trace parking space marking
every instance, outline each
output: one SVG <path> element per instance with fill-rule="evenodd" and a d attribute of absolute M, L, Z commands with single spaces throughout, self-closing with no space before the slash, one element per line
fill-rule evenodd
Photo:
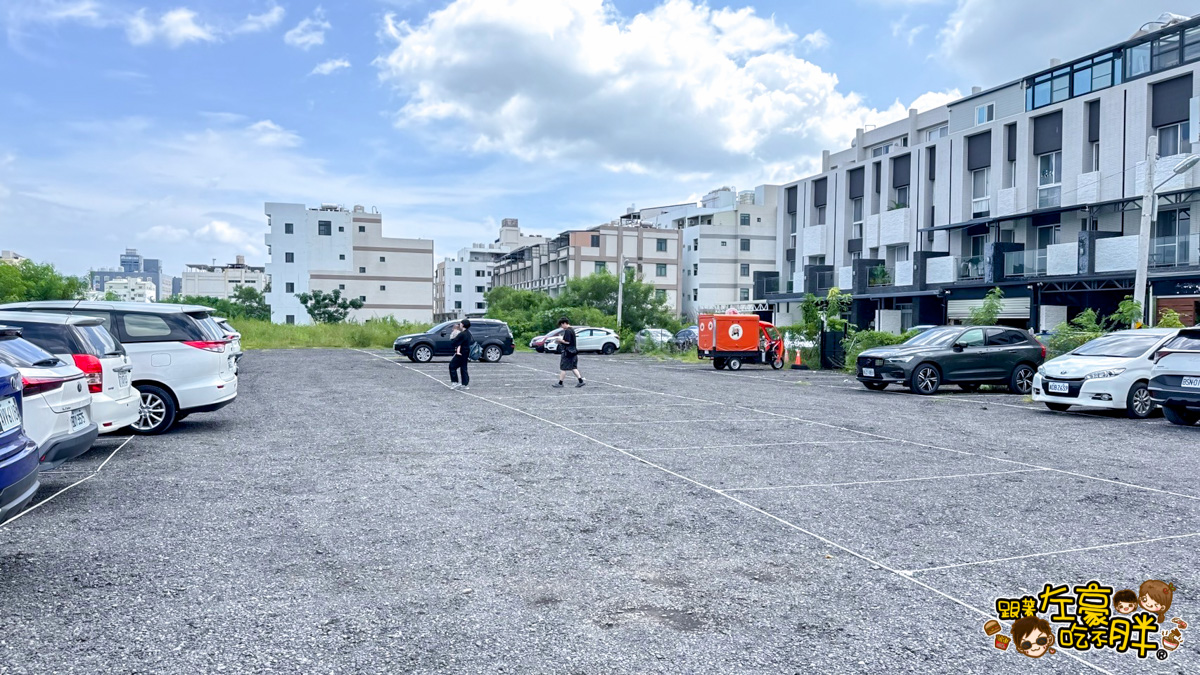
<path fill-rule="evenodd" d="M 104 461 L 92 472 L 83 478 L 63 488 L 46 498 L 34 504 L 29 506 L 24 510 L 4 523 L 0 524 L 0 528 L 10 525 L 17 520 L 54 499 L 62 494 L 95 477 L 115 455 L 129 443 L 135 437 L 131 436 L 125 439 L 118 447 L 114 449 Z"/>
<path fill-rule="evenodd" d="M 724 488 L 722 492 L 764 491 L 809 488 L 841 487 L 890 483 L 896 483 L 987 476 L 1045 471 L 1045 469 L 1023 469 L 1018 470 L 948 475 L 907 478 L 901 479 L 891 479 L 833 483 L 808 484 L 741 488 Z"/>
<path fill-rule="evenodd" d="M 556 406 L 554 410 L 589 409 L 622 408 L 645 408 L 646 404 L 641 404 L 596 405 L 570 406 Z M 654 408 L 673 407 L 697 407 L 709 405 L 700 403 L 662 403 L 660 404 L 655 404 Z"/>
<path fill-rule="evenodd" d="M 1200 532 L 1195 532 L 1184 534 L 1167 536 L 1138 540 L 1106 544 L 1040 553 L 1015 556 L 977 561 L 900 571 L 904 574 L 910 575 L 925 572 L 1011 561 L 1016 560 L 1060 555 L 1064 554 L 1144 544 L 1177 539 L 1182 539 L 1200 536 Z"/>
<path fill-rule="evenodd" d="M 722 449 L 731 448 L 756 448 L 778 446 L 827 445 L 887 443 L 889 441 L 877 440 L 844 440 L 842 441 L 810 441 L 776 442 L 745 444 L 732 444 L 697 446 L 649 447 L 633 448 L 634 451 L 657 451 L 690 450 Z"/>
<path fill-rule="evenodd" d="M 771 418 L 752 419 L 741 418 L 737 419 L 691 419 L 623 421 L 615 422 L 611 421 L 599 422 L 574 422 L 579 426 L 594 426 L 598 425 L 609 426 L 615 426 L 649 424 L 679 424 L 684 423 L 688 424 L 701 423 L 727 423 L 732 424 L 774 422 L 789 422 L 785 419 Z"/>
<path fill-rule="evenodd" d="M 800 526 L 711 486 L 657 464 L 630 451 L 610 444 L 565 425 L 503 403 L 467 392 L 459 391 L 463 395 L 485 401 L 550 425 L 614 451 L 657 470 L 720 496 L 779 523 L 784 526 L 807 535 L 830 546 L 921 587 L 985 618 L 991 619 L 993 613 L 976 607 L 965 601 L 848 547 Z M 1062 652 L 1067 656 L 1094 670 L 1105 673 L 1110 672 L 1069 652 Z M 429 378 L 445 387 L 449 385 L 422 371 L 397 363 L 401 367 Z M 389 360 L 366 351 L 356 350 L 369 355 Z M 614 384 L 617 388 L 626 386 Z"/>

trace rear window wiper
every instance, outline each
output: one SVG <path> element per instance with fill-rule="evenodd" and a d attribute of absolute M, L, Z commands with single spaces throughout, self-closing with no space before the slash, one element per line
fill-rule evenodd
<path fill-rule="evenodd" d="M 60 359 L 56 358 L 48 358 L 33 363 L 31 367 L 50 367 L 55 366 L 62 363 Z"/>

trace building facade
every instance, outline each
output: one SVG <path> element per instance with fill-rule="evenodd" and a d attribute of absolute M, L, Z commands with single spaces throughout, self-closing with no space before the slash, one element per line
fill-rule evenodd
<path fill-rule="evenodd" d="M 493 284 L 527 290 L 543 291 L 555 297 L 561 294 L 569 280 L 606 272 L 616 274 L 622 264 L 636 271 L 641 280 L 654 286 L 656 293 L 675 314 L 681 310 L 681 231 L 670 226 L 641 220 L 640 213 L 631 213 L 617 220 L 585 230 L 566 231 L 540 244 L 519 247 L 503 255 L 494 265 Z"/>
<path fill-rule="evenodd" d="M 333 204 L 308 209 L 304 204 L 265 203 L 269 232 L 265 238 L 270 258 L 265 270 L 272 283 L 266 300 L 272 308 L 272 322 L 306 324 L 311 320 L 296 294 L 317 290 L 328 292 L 339 290 L 344 297 L 356 298 L 364 302 L 363 308 L 351 311 L 349 319 L 359 321 L 374 318 L 392 317 L 399 321 L 429 323 L 433 317 L 433 240 L 384 237 L 381 213 L 368 213 L 362 206 L 355 206 L 352 211 Z"/>
<path fill-rule="evenodd" d="M 17 265 L 28 258 L 13 251 L 8 250 L 0 251 L 0 264 Z"/>
<path fill-rule="evenodd" d="M 486 294 L 492 287 L 495 264 L 507 253 L 522 246 L 535 246 L 546 242 L 544 237 L 524 234 L 520 232 L 518 220 L 514 218 L 504 218 L 498 236 L 494 242 L 487 244 L 476 244 L 460 250 L 456 256 L 447 258 L 439 264 L 439 269 L 445 268 L 435 295 L 440 294 L 442 302 L 438 315 L 444 320 L 462 317 L 480 317 L 485 315 L 487 309 Z"/>
<path fill-rule="evenodd" d="M 1171 307 L 1191 326 L 1200 308 L 1200 233 L 1190 225 L 1190 208 L 1200 197 L 1200 168 L 1174 172 L 1198 141 L 1200 98 L 1200 17 L 1153 25 L 1124 42 L 1067 62 L 1052 61 L 1046 69 L 926 112 L 911 111 L 905 120 L 856 134 L 852 147 L 823 155 L 821 173 L 783 186 L 779 191 L 782 288 L 769 297 L 782 322 L 792 320 L 805 293 L 823 294 L 835 287 L 854 295 L 852 321 L 858 325 L 899 332 L 913 325 L 963 322 L 991 288 L 1004 291 L 1002 322 L 1045 331 L 1089 308 L 1108 315 L 1133 291 L 1142 208 L 1148 208 L 1147 163 L 1153 163 L 1157 217 L 1152 226 L 1148 262 L 1152 314 Z"/>
<path fill-rule="evenodd" d="M 91 271 L 89 275 L 92 290 L 102 292 L 106 291 L 108 282 L 119 279 L 140 279 L 153 284 L 156 289 L 155 301 L 164 301 L 172 294 L 176 278 L 163 272 L 161 260 L 144 258 L 138 253 L 137 249 L 126 249 L 119 259 L 119 268 L 102 268 Z"/>
<path fill-rule="evenodd" d="M 240 287 L 252 287 L 263 293 L 266 289 L 269 281 L 264 268 L 246 265 L 245 257 L 238 255 L 235 263 L 221 266 L 198 264 L 190 264 L 186 266 L 181 279 L 181 294 L 188 296 L 200 296 L 227 299 L 233 296 Z"/>
<path fill-rule="evenodd" d="M 158 290 L 153 283 L 143 278 L 128 277 L 109 280 L 105 285 L 101 299 L 109 293 L 114 293 L 117 301 L 152 303 L 158 300 Z"/>

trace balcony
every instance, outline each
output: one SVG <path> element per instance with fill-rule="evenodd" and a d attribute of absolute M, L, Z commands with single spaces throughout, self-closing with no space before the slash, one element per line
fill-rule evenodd
<path fill-rule="evenodd" d="M 1196 246 L 1200 241 L 1200 237 L 1193 238 L 1189 234 L 1171 237 L 1159 237 L 1151 240 L 1149 256 L 1149 267 L 1154 268 L 1171 268 L 1192 266 L 1198 264 Z"/>
<path fill-rule="evenodd" d="M 1095 262 L 1094 269 L 1096 273 L 1109 273 L 1136 270 L 1138 255 L 1138 238 L 1135 234 L 1130 236 L 1103 238 L 1095 241 Z"/>
<path fill-rule="evenodd" d="M 953 283 L 958 278 L 956 277 L 958 266 L 959 258 L 951 256 L 929 258 L 926 262 L 926 284 L 946 284 Z"/>
<path fill-rule="evenodd" d="M 1019 251 L 1010 251 L 1004 254 L 1004 277 L 1009 278 L 1013 277 L 1026 278 L 1045 276 L 1047 272 L 1047 262 L 1048 258 L 1046 249 Z"/>
<path fill-rule="evenodd" d="M 955 265 L 955 281 L 965 281 L 982 280 L 984 276 L 985 261 L 983 256 L 972 256 L 968 257 L 954 257 Z"/>
<path fill-rule="evenodd" d="M 893 285 L 895 277 L 895 268 L 891 266 L 881 265 L 877 265 L 871 268 L 868 283 L 868 287 L 880 287 Z"/>
<path fill-rule="evenodd" d="M 835 286 L 835 273 L 832 271 L 815 272 L 816 288 L 820 291 L 827 291 Z"/>

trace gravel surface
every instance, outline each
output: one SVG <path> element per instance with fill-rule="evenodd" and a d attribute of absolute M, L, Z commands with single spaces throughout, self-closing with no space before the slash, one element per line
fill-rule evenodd
<path fill-rule="evenodd" d="M 1036 594 L 1045 583 L 1076 585 L 1095 579 L 1124 588 L 1153 577 L 1178 586 L 1171 613 L 1200 626 L 1199 536 L 1200 530 L 1200 431 L 1102 413 L 1057 414 L 1008 393 L 961 393 L 950 387 L 936 397 L 870 392 L 839 374 L 761 369 L 719 373 L 709 366 L 620 357 L 582 357 L 586 388 L 550 389 L 557 357 L 525 354 L 473 366 L 470 392 L 448 391 L 445 362 L 416 365 L 384 351 L 251 351 L 243 361 L 239 401 L 216 413 L 190 417 L 165 437 L 104 438 L 90 453 L 46 475 L 34 509 L 0 528 L 0 673 L 141 672 L 798 673 L 1199 672 L 1200 631 L 1162 663 L 1113 652 L 1058 653 L 1036 661 L 995 649 L 981 628 L 997 597 Z"/>

